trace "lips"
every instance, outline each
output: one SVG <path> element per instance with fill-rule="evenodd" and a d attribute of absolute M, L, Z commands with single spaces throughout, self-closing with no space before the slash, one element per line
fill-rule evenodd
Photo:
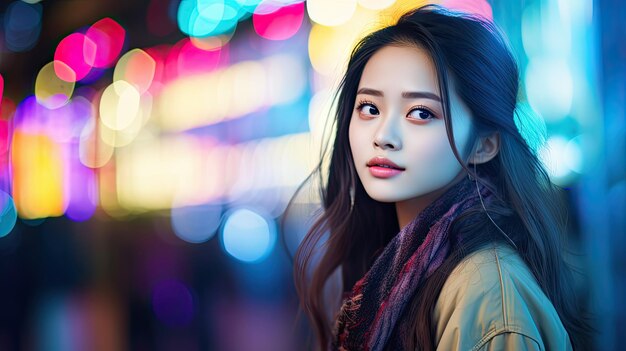
<path fill-rule="evenodd" d="M 378 167 L 394 169 L 399 170 L 405 170 L 405 168 L 401 167 L 390 160 L 386 158 L 377 156 L 371 159 L 367 162 L 367 166 L 369 167 L 378 166 Z"/>

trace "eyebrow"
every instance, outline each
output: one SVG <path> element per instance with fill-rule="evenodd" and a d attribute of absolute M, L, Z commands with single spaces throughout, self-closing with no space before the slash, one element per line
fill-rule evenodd
<path fill-rule="evenodd" d="M 419 92 L 402 92 L 401 96 L 406 99 L 412 99 L 425 98 L 430 99 L 441 102 L 441 98 L 437 95 L 433 93 L 427 92 L 417 91 Z M 378 90 L 367 88 L 362 88 L 357 91 L 357 95 L 362 94 L 383 97 L 384 93 Z"/>

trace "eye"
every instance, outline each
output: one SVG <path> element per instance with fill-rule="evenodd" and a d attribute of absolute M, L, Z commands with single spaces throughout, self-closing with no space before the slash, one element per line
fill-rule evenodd
<path fill-rule="evenodd" d="M 413 115 L 412 119 L 421 120 L 426 120 L 433 119 L 437 118 L 435 114 L 429 109 L 424 106 L 418 106 L 414 108 L 409 112 L 409 115 Z"/>
<path fill-rule="evenodd" d="M 360 113 L 368 115 L 375 115 L 379 114 L 379 112 L 377 108 L 373 103 L 366 101 L 363 101 L 359 102 L 356 108 L 356 110 Z"/>

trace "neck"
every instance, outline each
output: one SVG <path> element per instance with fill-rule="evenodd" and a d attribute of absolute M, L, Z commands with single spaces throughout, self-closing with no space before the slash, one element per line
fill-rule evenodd
<path fill-rule="evenodd" d="M 448 184 L 441 188 L 420 196 L 401 201 L 396 202 L 395 205 L 399 226 L 400 230 L 409 223 L 425 209 L 429 205 L 464 177 L 467 175 L 462 171 Z"/>

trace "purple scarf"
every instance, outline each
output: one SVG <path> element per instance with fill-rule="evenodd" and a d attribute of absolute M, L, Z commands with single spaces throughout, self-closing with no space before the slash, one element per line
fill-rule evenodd
<path fill-rule="evenodd" d="M 336 316 L 331 350 L 350 351 L 359 350 L 380 351 L 388 345 L 401 345 L 399 340 L 404 332 L 401 325 L 401 318 L 405 308 L 412 298 L 416 290 L 442 263 L 448 254 L 450 246 L 448 235 L 448 230 L 451 223 L 458 215 L 470 208 L 480 204 L 475 183 L 466 177 L 453 186 L 427 207 L 399 232 L 387 245 L 363 278 L 357 281 Z M 484 186 L 480 191 L 485 202 L 492 196 Z"/>

